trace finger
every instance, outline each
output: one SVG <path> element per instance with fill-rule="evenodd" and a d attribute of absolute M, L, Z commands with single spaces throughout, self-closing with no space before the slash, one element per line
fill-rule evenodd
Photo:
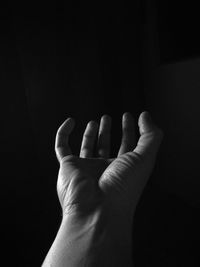
<path fill-rule="evenodd" d="M 57 131 L 55 143 L 55 150 L 59 163 L 62 159 L 62 158 L 68 155 L 71 155 L 72 153 L 68 142 L 70 133 L 71 133 L 75 125 L 75 122 L 73 118 L 68 118 L 68 119 L 64 121 L 64 122 L 59 128 Z"/>
<path fill-rule="evenodd" d="M 164 135 L 162 130 L 154 124 L 149 113 L 145 111 L 140 114 L 140 116 L 138 122 L 140 137 L 138 141 L 137 145 L 133 152 L 137 153 L 141 158 L 146 158 L 149 154 L 153 157 L 155 157 L 157 153 L 161 143 Z"/>
<path fill-rule="evenodd" d="M 118 155 L 119 156 L 127 152 L 131 151 L 135 148 L 136 144 L 136 137 L 135 126 L 135 122 L 133 116 L 128 112 L 127 112 L 123 114 L 122 123 L 122 140 L 121 145 L 119 150 Z"/>
<path fill-rule="evenodd" d="M 90 121 L 87 125 L 87 126 L 84 133 L 82 141 L 80 153 L 80 157 L 84 158 L 88 157 L 92 157 L 93 156 L 95 140 L 98 129 L 98 123 L 94 121 Z"/>
<path fill-rule="evenodd" d="M 99 131 L 97 147 L 98 149 L 98 153 L 99 157 L 105 158 L 109 158 L 110 152 L 110 135 L 112 119 L 109 115 L 105 115 L 101 117 L 101 119 Z"/>

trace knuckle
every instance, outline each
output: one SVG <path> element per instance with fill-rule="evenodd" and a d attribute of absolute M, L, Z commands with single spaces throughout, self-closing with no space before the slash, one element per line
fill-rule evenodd
<path fill-rule="evenodd" d="M 85 139 L 91 139 L 93 136 L 91 134 L 85 133 L 84 136 Z"/>
<path fill-rule="evenodd" d="M 61 164 L 64 164 L 66 162 L 73 161 L 75 158 L 75 156 L 71 154 L 69 155 L 68 155 L 62 158 L 61 160 Z"/>
<path fill-rule="evenodd" d="M 84 146 L 81 150 L 81 151 L 86 152 L 90 151 L 90 147 L 88 146 Z"/>

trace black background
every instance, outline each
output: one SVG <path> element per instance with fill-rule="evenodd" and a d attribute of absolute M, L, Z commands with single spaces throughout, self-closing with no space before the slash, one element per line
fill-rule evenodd
<path fill-rule="evenodd" d="M 76 127 L 69 141 L 75 155 L 79 153 L 82 135 L 87 122 L 92 119 L 99 120 L 103 114 L 110 114 L 113 119 L 111 154 L 114 156 L 119 148 L 121 136 L 121 117 L 123 112 L 130 111 L 136 117 L 144 110 L 149 109 L 143 89 L 143 81 L 141 47 L 142 26 L 145 21 L 145 1 L 133 5 L 113 6 L 97 5 L 91 6 L 84 3 L 73 7 L 59 3 L 55 6 L 19 6 L 1 8 L 1 78 L 2 136 L 1 140 L 2 170 L 1 186 L 2 190 L 2 217 L 3 241 L 7 264 L 4 266 L 40 266 L 54 239 L 61 220 L 61 211 L 56 192 L 56 183 L 58 167 L 54 151 L 54 141 L 57 128 L 67 117 L 72 116 L 76 121 Z M 133 253 L 136 266 L 197 266 L 198 248 L 194 243 L 199 240 L 198 229 L 198 208 L 191 206 L 176 196 L 162 190 L 153 183 L 154 177 L 159 174 L 155 169 L 138 206 L 133 233 L 134 242 Z M 156 1 L 156 9 L 160 51 L 160 60 L 162 64 L 199 56 L 200 52 L 197 30 L 197 20 L 194 7 L 189 9 L 181 3 L 183 9 L 174 6 L 170 0 L 167 4 Z M 193 21 L 187 17 L 193 12 Z"/>
<path fill-rule="evenodd" d="M 198 57 L 200 56 L 199 24 L 200 25 L 198 10 L 197 6 L 193 0 L 189 3 L 169 0 L 167 1 L 156 1 L 157 19 L 157 27 L 159 35 L 160 53 L 160 57 L 161 63 L 170 63 Z"/>

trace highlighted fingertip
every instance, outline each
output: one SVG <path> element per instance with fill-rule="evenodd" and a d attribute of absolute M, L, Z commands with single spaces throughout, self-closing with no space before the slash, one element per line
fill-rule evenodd
<path fill-rule="evenodd" d="M 151 112 L 145 111 L 144 110 L 143 114 L 146 118 L 148 121 L 148 122 L 153 123 L 152 117 L 150 113 Z"/>
<path fill-rule="evenodd" d="M 73 117 L 69 117 L 68 120 L 70 120 L 75 121 Z"/>

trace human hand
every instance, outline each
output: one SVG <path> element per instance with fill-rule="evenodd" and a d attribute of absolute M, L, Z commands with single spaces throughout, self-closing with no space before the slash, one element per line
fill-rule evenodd
<path fill-rule="evenodd" d="M 142 112 L 139 117 L 138 123 L 140 135 L 138 142 L 136 140 L 134 119 L 130 113 L 123 113 L 122 126 L 123 132 L 121 145 L 118 154 L 116 158 L 109 158 L 110 146 L 111 117 L 107 115 L 102 116 L 100 126 L 94 121 L 90 121 L 87 126 L 84 133 L 80 152 L 80 156 L 73 155 L 68 143 L 69 136 L 75 125 L 74 119 L 69 118 L 61 125 L 56 134 L 55 149 L 60 166 L 57 183 L 57 189 L 58 195 L 63 211 L 63 215 L 76 214 L 86 217 L 104 208 L 108 209 L 110 214 L 116 214 L 121 217 L 129 215 L 133 216 L 140 197 L 154 167 L 157 153 L 163 137 L 163 131 L 155 125 L 148 116 L 148 112 Z M 98 139 L 97 146 L 98 156 L 94 158 L 94 142 L 98 132 Z"/>

